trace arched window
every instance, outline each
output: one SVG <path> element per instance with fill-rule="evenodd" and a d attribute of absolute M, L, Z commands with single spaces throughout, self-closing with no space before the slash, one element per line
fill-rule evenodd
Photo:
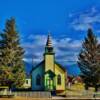
<path fill-rule="evenodd" d="M 41 85 L 41 76 L 38 74 L 36 77 L 36 85 Z"/>
<path fill-rule="evenodd" d="M 57 84 L 60 85 L 61 85 L 61 75 L 58 75 L 57 78 Z"/>

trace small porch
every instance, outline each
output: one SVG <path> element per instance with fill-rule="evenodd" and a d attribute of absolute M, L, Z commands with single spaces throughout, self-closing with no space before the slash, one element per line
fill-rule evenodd
<path fill-rule="evenodd" d="M 50 70 L 49 69 L 46 73 L 45 71 L 45 90 L 50 91 L 52 92 L 56 90 L 55 79 L 54 80 L 55 76 L 55 73 Z"/>

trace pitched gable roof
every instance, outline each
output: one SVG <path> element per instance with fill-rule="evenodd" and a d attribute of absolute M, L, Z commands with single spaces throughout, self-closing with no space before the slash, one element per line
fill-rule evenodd
<path fill-rule="evenodd" d="M 32 68 L 31 72 L 32 74 L 32 70 L 33 72 L 36 68 L 41 67 L 39 66 L 44 64 L 44 60 L 42 61 L 34 67 Z"/>
<path fill-rule="evenodd" d="M 55 65 L 56 63 L 65 73 L 66 71 L 65 67 L 62 66 L 62 65 L 55 61 Z"/>
<path fill-rule="evenodd" d="M 45 63 L 44 59 L 43 62 L 42 60 L 39 64 L 35 65 L 37 66 L 32 68 L 31 72 L 32 74 L 32 70 L 33 71 L 37 68 L 41 66 L 39 65 L 44 65 Z M 66 71 L 66 70 L 62 65 L 55 61 L 55 65 L 56 63 L 65 73 Z"/>

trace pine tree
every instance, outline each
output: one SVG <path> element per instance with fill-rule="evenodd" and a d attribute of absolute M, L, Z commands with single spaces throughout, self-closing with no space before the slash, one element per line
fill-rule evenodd
<path fill-rule="evenodd" d="M 22 59 L 23 59 L 24 51 L 22 47 L 20 46 L 19 37 L 18 33 L 16 29 L 16 23 L 14 18 L 10 18 L 12 19 L 8 19 L 6 22 L 4 31 L 0 34 L 0 39 L 1 37 L 0 42 L 0 69 L 2 68 L 2 70 L 0 70 L 0 83 L 2 85 L 8 85 L 9 87 L 13 87 L 13 86 L 17 88 L 21 87 L 23 85 L 25 78 L 24 65 Z M 8 76 L 7 69 L 9 73 L 9 78 Z M 3 74 L 5 74 L 5 77 L 3 77 Z"/>
<path fill-rule="evenodd" d="M 83 47 L 79 55 L 78 60 L 78 64 L 80 69 L 82 73 L 82 75 L 81 75 L 83 79 L 83 80 L 85 83 L 85 87 L 87 90 L 89 86 L 91 86 L 95 87 L 95 91 L 97 91 L 97 89 L 100 84 L 100 44 L 99 46 L 98 41 L 96 37 L 93 33 L 91 29 L 88 29 L 88 32 L 87 37 L 86 37 L 84 42 L 83 43 L 82 47 Z"/>

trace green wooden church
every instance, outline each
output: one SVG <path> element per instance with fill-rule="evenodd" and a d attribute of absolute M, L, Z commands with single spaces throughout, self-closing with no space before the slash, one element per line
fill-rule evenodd
<path fill-rule="evenodd" d="M 66 84 L 65 86 L 67 76 L 66 75 L 66 71 L 64 67 L 57 62 L 56 62 L 54 49 L 52 45 L 51 38 L 51 37 L 49 34 L 48 36 L 44 52 L 43 57 L 43 61 L 36 65 L 37 66 L 33 68 L 31 72 L 32 84 L 31 83 L 32 87 L 32 90 L 37 91 L 37 90 L 40 91 L 55 91 L 58 95 L 59 93 L 59 95 L 64 93 L 66 88 Z"/>

